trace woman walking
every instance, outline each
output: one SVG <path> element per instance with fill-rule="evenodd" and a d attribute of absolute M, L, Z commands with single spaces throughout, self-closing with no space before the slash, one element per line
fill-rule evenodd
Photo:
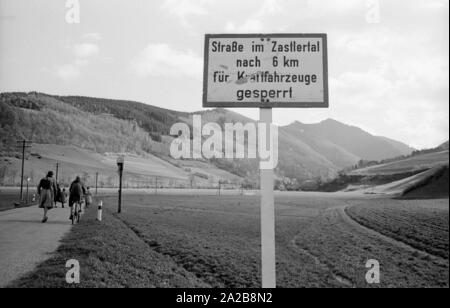
<path fill-rule="evenodd" d="M 53 171 L 48 171 L 47 176 L 40 181 L 38 186 L 37 191 L 40 197 L 39 208 L 44 208 L 44 216 L 42 220 L 42 224 L 43 223 L 47 222 L 48 218 L 47 214 L 48 210 L 54 208 L 54 203 L 56 191 L 56 183 L 53 177 Z"/>

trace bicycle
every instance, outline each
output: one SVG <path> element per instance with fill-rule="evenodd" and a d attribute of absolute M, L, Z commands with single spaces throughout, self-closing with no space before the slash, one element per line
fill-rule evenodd
<path fill-rule="evenodd" d="M 82 210 L 82 204 L 83 200 L 79 200 L 81 201 L 74 202 L 74 203 L 71 210 L 72 212 L 71 218 L 72 222 L 72 225 L 76 223 L 79 223 L 80 221 Z"/>

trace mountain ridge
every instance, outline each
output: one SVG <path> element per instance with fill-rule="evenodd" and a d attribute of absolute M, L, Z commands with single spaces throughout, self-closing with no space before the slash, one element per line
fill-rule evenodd
<path fill-rule="evenodd" d="M 348 125 L 332 119 L 327 119 L 317 123 L 309 124 L 305 124 L 297 121 L 283 127 L 290 129 L 294 128 L 304 134 L 325 139 L 343 149 L 347 152 L 364 160 L 375 160 L 377 161 L 398 156 L 409 155 L 414 149 L 398 141 L 385 137 L 375 136 L 355 126 Z"/>
<path fill-rule="evenodd" d="M 28 92 L 0 93 L 0 112 L 1 128 L 0 149 L 4 154 L 20 138 L 32 138 L 36 143 L 63 144 L 73 145 L 101 153 L 110 152 L 150 153 L 171 162 L 169 155 L 170 144 L 173 139 L 169 134 L 170 128 L 174 123 L 183 122 L 191 126 L 193 114 L 202 114 L 202 123 L 215 122 L 222 124 L 228 122 L 256 122 L 236 112 L 223 109 L 213 109 L 190 113 L 172 110 L 132 101 L 96 98 L 81 96 L 59 96 L 33 92 Z M 328 119 L 316 124 L 305 124 L 298 122 L 279 127 L 279 164 L 276 170 L 277 177 L 294 179 L 299 182 L 315 179 L 327 179 L 335 177 L 341 169 L 354 165 L 360 160 L 377 160 L 405 155 L 405 150 L 408 146 L 388 138 L 374 136 L 356 127 L 350 126 L 332 119 Z M 258 178 L 257 162 L 250 160 L 215 160 L 203 160 L 220 168 L 256 182 Z"/>

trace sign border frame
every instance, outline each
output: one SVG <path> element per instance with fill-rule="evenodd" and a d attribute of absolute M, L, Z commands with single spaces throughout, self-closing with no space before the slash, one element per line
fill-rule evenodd
<path fill-rule="evenodd" d="M 328 62 L 328 54 L 327 33 L 278 33 L 258 34 L 205 34 L 204 49 L 203 89 L 202 107 L 205 108 L 285 108 L 329 108 Z M 323 46 L 323 50 L 322 54 L 323 58 L 324 98 L 323 102 L 275 102 L 247 102 L 208 102 L 207 99 L 208 81 L 209 49 L 209 43 L 211 39 L 216 38 L 291 38 L 322 38 Z"/>

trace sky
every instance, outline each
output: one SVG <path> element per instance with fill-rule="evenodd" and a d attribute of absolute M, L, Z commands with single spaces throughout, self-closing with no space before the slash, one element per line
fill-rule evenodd
<path fill-rule="evenodd" d="M 0 0 L 0 91 L 36 91 L 52 94 L 89 96 L 133 100 L 170 109 L 188 112 L 202 110 L 203 64 L 204 34 L 209 33 L 328 33 L 329 90 L 330 104 L 329 109 L 273 109 L 273 121 L 279 125 L 286 125 L 295 121 L 314 123 L 330 118 L 359 127 L 375 135 L 381 135 L 401 141 L 418 149 L 433 147 L 449 139 L 449 5 L 447 0 L 150 0 Z M 257 120 L 259 114 L 258 109 L 233 109 L 242 114 Z M 79 6 L 79 15 L 74 14 Z"/>

